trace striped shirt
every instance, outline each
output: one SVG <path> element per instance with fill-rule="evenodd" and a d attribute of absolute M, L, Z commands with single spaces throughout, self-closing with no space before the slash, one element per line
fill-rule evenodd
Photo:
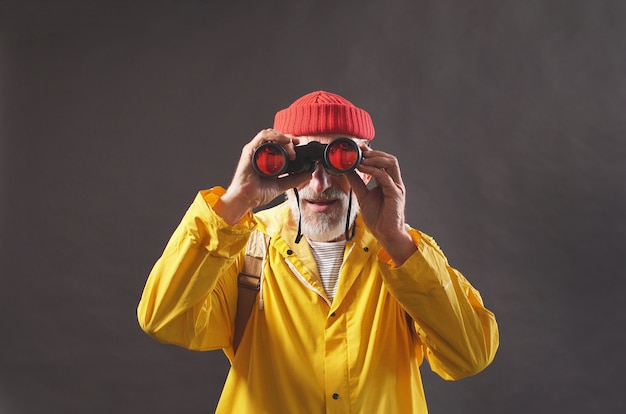
<path fill-rule="evenodd" d="M 319 275 L 327 297 L 331 302 L 334 298 L 340 271 L 343 261 L 343 257 L 346 241 L 328 242 L 319 242 L 308 240 L 308 241 L 317 264 Z"/>

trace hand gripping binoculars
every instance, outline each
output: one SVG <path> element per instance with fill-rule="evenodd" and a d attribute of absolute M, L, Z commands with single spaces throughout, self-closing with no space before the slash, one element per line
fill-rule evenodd
<path fill-rule="evenodd" d="M 262 177 L 274 177 L 284 174 L 294 174 L 302 172 L 313 172 L 318 162 L 322 163 L 323 167 L 331 174 L 338 175 L 344 174 L 355 169 L 361 161 L 362 153 L 357 143 L 352 139 L 345 137 L 340 137 L 325 145 L 316 141 L 312 141 L 305 145 L 295 146 L 296 159 L 290 161 L 288 155 L 282 145 L 270 142 L 264 143 L 255 150 L 252 161 L 254 170 Z"/>

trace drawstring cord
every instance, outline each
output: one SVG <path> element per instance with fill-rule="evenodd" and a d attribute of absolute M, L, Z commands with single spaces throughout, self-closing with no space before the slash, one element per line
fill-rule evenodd
<path fill-rule="evenodd" d="M 297 188 L 293 188 L 295 194 L 297 206 L 298 206 L 298 227 L 297 234 L 295 239 L 295 243 L 298 244 L 300 241 L 302 237 L 301 229 L 302 219 L 302 215 L 300 207 L 300 201 L 299 194 Z"/>
<path fill-rule="evenodd" d="M 352 205 L 352 198 L 353 193 L 351 187 L 350 189 L 347 213 L 345 231 L 345 237 L 347 241 L 351 241 L 354 238 L 356 230 L 356 220 L 352 227 L 352 231 L 350 233 L 350 220 Z"/>
<path fill-rule="evenodd" d="M 261 271 L 259 285 L 259 310 L 262 311 L 264 310 L 264 298 L 263 294 L 264 278 L 265 268 L 267 261 L 268 252 L 270 243 L 270 237 L 266 237 L 266 245 L 264 251 L 263 259 L 261 267 Z"/>

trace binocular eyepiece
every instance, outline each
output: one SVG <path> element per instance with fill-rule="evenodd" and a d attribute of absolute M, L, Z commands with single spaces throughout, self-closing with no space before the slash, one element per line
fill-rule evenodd
<path fill-rule="evenodd" d="M 328 144 L 312 141 L 305 145 L 295 146 L 296 159 L 290 161 L 286 151 L 283 146 L 272 142 L 264 143 L 255 150 L 252 161 L 254 170 L 263 177 L 274 177 L 284 174 L 291 174 L 314 171 L 319 161 L 329 173 L 339 175 L 349 172 L 355 169 L 361 161 L 362 153 L 357 143 L 350 138 L 342 137 L 334 140 Z"/>

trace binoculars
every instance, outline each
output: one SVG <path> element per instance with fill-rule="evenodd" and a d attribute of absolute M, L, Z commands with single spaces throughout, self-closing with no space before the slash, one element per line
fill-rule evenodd
<path fill-rule="evenodd" d="M 362 153 L 357 143 L 350 138 L 340 137 L 325 145 L 316 141 L 312 141 L 305 145 L 295 146 L 296 159 L 290 161 L 286 151 L 283 146 L 272 142 L 264 143 L 255 150 L 252 161 L 254 170 L 262 177 L 274 177 L 284 174 L 291 174 L 314 171 L 318 162 L 322 163 L 323 167 L 331 174 L 340 175 L 354 170 L 362 160 Z"/>

